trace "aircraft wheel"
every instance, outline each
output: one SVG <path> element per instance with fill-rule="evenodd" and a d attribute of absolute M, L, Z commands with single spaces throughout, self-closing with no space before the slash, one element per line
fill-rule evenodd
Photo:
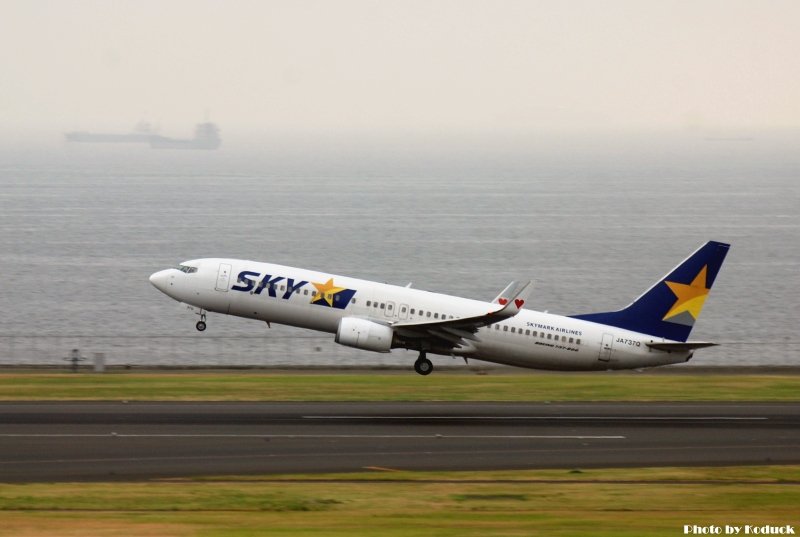
<path fill-rule="evenodd" d="M 430 374 L 433 370 L 433 365 L 431 361 L 426 358 L 420 358 L 414 363 L 414 368 L 417 373 L 421 375 L 426 375 Z"/>
<path fill-rule="evenodd" d="M 206 323 L 203 321 L 198 321 L 196 325 L 196 329 L 201 332 L 205 330 L 206 328 Z"/>

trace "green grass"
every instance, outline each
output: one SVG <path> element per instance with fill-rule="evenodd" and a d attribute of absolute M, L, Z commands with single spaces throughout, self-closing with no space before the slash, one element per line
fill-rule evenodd
<path fill-rule="evenodd" d="M 800 524 L 797 508 L 800 503 L 800 466 L 760 466 L 756 467 L 506 471 L 488 472 L 372 472 L 363 474 L 217 477 L 201 479 L 126 483 L 0 484 L 0 536 L 162 536 L 233 537 L 270 535 L 283 536 L 517 536 L 682 536 L 683 525 Z M 0 373 L 0 400 L 74 400 L 363 401 L 796 401 L 800 392 L 800 375 L 739 375 L 557 374 L 527 373 L 475 375 L 470 373 L 436 373 L 428 377 L 395 373 L 329 374 L 242 372 L 165 373 L 86 374 L 54 373 Z"/>
<path fill-rule="evenodd" d="M 798 524 L 800 466 L 766 466 L 760 467 L 710 468 L 615 469 L 574 471 L 554 470 L 512 472 L 426 473 L 374 473 L 331 476 L 301 476 L 225 478 L 134 483 L 113 483 L 0 485 L 0 536 L 73 535 L 246 536 L 264 535 L 317 536 L 453 536 L 463 537 L 548 535 L 553 536 L 681 536 L 683 525 Z"/>
<path fill-rule="evenodd" d="M 800 399 L 800 375 L 683 374 L 679 375 L 623 373 L 493 373 L 482 375 L 467 373 L 439 372 L 424 378 L 411 372 L 405 374 L 380 372 L 332 374 L 268 372 L 105 373 L 7 373 L 0 373 L 0 400 L 71 400 L 248 401 L 796 401 Z"/>

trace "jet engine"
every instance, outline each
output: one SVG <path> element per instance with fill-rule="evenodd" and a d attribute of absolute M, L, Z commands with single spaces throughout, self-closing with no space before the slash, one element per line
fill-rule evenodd
<path fill-rule="evenodd" d="M 353 317 L 345 317 L 340 320 L 335 339 L 336 343 L 360 349 L 378 352 L 390 352 L 393 336 L 393 331 L 391 327 L 364 319 Z"/>

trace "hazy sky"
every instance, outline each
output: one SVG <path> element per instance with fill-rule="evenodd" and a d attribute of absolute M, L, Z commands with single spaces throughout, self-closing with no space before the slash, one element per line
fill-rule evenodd
<path fill-rule="evenodd" d="M 0 134 L 59 132 L 72 129 L 127 129 L 143 117 L 158 123 L 166 134 L 186 134 L 207 112 L 227 132 L 396 133 L 467 133 L 651 129 L 756 129 L 800 126 L 800 2 L 795 0 L 645 1 L 530 1 L 422 0 L 251 1 L 147 0 L 91 1 L 0 0 Z"/>

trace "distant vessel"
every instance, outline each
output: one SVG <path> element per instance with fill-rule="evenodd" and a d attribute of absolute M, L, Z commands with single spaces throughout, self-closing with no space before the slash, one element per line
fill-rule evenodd
<path fill-rule="evenodd" d="M 132 132 L 125 134 L 116 134 L 94 133 L 82 131 L 77 131 L 65 133 L 66 140 L 70 142 L 95 143 L 149 143 L 152 137 L 157 135 L 157 130 L 154 129 L 151 123 L 144 121 L 140 121 L 134 128 Z"/>
<path fill-rule="evenodd" d="M 65 139 L 69 142 L 92 143 L 142 143 L 149 144 L 151 148 L 162 149 L 194 149 L 213 150 L 219 148 L 221 141 L 219 134 L 219 129 L 214 123 L 206 122 L 196 125 L 193 139 L 184 139 L 170 138 L 159 135 L 156 129 L 148 122 L 142 121 L 137 124 L 131 133 L 124 134 L 102 133 L 94 133 L 82 131 L 77 131 L 65 133 Z"/>
<path fill-rule="evenodd" d="M 208 122 L 196 124 L 194 137 L 190 139 L 176 139 L 155 135 L 150 137 L 149 141 L 152 148 L 163 149 L 198 149 L 213 150 L 218 148 L 221 143 L 218 127 L 214 123 Z"/>

